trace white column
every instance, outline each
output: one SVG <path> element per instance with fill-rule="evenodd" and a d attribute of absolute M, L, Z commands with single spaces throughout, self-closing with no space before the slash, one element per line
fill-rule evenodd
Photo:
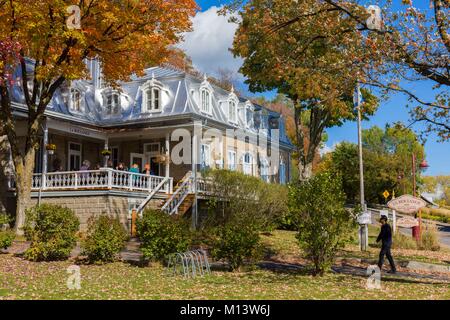
<path fill-rule="evenodd" d="M 196 121 L 193 128 L 192 147 L 192 164 L 193 182 L 193 186 L 194 200 L 192 210 L 192 228 L 195 230 L 197 226 L 198 218 L 197 183 L 197 171 L 199 159 L 199 150 L 198 145 L 201 138 L 202 132 L 202 123 Z"/>
<path fill-rule="evenodd" d="M 170 175 L 170 162 L 169 158 L 170 154 L 170 133 L 167 133 L 165 139 L 165 153 L 166 157 L 165 170 L 165 175 L 168 179 Z"/>
<path fill-rule="evenodd" d="M 104 144 L 104 149 L 107 150 L 108 150 L 109 146 L 109 142 L 108 138 L 106 138 Z M 106 168 L 108 165 L 108 159 L 107 161 L 106 157 L 104 157 L 104 167 Z"/>

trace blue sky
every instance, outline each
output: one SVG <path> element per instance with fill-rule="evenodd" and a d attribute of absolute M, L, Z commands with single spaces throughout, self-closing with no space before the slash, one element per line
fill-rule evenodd
<path fill-rule="evenodd" d="M 186 36 L 185 42 L 182 46 L 192 58 L 195 66 L 205 73 L 214 74 L 219 67 L 237 71 L 241 63 L 239 60 L 233 58 L 227 49 L 231 47 L 235 26 L 228 24 L 226 18 L 216 16 L 216 8 L 229 1 L 205 0 L 197 0 L 198 5 L 203 9 L 194 19 L 194 31 Z M 407 106 L 408 102 L 405 96 L 398 94 L 390 97 L 390 99 L 382 102 L 377 113 L 368 120 L 363 122 L 363 128 L 369 128 L 375 125 L 383 127 L 388 123 L 399 121 L 410 124 Z M 432 135 L 426 140 L 425 148 L 428 162 L 430 167 L 425 174 L 429 175 L 450 175 L 450 142 L 438 143 L 436 136 Z M 356 123 L 349 122 L 340 127 L 331 128 L 327 130 L 329 138 L 326 147 L 332 148 L 337 142 L 346 141 L 357 142 L 357 130 Z M 434 94 L 429 83 L 422 84 L 414 89 L 422 97 L 432 101 Z M 274 92 L 257 94 L 270 98 L 274 96 Z M 411 127 L 417 131 L 421 130 L 421 125 L 415 125 Z M 240 91 L 247 91 L 243 83 Z"/>

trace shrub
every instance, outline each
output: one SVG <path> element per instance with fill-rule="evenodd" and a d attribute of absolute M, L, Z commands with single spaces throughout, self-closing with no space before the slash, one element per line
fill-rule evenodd
<path fill-rule="evenodd" d="M 260 241 L 259 232 L 273 229 L 287 212 L 287 186 L 267 183 L 259 178 L 243 174 L 239 172 L 226 170 L 212 170 L 205 173 L 206 177 L 211 180 L 210 192 L 216 197 L 211 197 L 208 202 L 209 214 L 202 227 L 212 236 L 212 253 L 215 259 L 223 259 L 227 261 L 231 270 L 240 269 L 245 260 L 255 260 L 259 254 Z"/>
<path fill-rule="evenodd" d="M 423 250 L 440 251 L 439 237 L 436 225 L 432 224 L 422 224 L 421 236 L 420 240 L 418 244 L 419 249 Z"/>
<path fill-rule="evenodd" d="M 167 255 L 178 252 L 182 252 L 188 249 L 190 242 L 190 237 L 187 223 L 177 216 L 171 216 L 159 210 L 146 210 L 141 218 L 137 222 L 137 234 L 141 241 L 141 251 L 146 259 L 161 260 L 167 257 Z"/>
<path fill-rule="evenodd" d="M 425 214 L 432 216 L 441 217 L 445 217 L 450 218 L 450 210 L 445 208 L 422 208 L 422 213 Z"/>
<path fill-rule="evenodd" d="M 410 236 L 405 235 L 400 233 L 401 232 L 396 232 L 393 237 L 393 240 L 392 247 L 396 249 L 417 249 L 417 244 L 415 239 Z"/>
<path fill-rule="evenodd" d="M 88 257 L 89 262 L 94 263 L 99 263 L 112 262 L 123 247 L 124 243 L 127 239 L 127 234 L 119 219 L 105 215 L 101 215 L 97 218 L 91 217 L 88 222 L 88 227 L 86 235 L 81 244 L 82 248 L 82 254 Z"/>
<path fill-rule="evenodd" d="M 259 178 L 243 174 L 239 172 L 226 170 L 212 170 L 203 173 L 211 182 L 210 191 L 215 197 L 210 198 L 208 202 L 209 214 L 208 218 L 205 222 L 204 227 L 215 227 L 219 225 L 225 225 L 227 221 L 235 218 L 235 216 L 244 215 L 253 219 L 253 224 L 258 224 L 258 228 L 263 229 L 271 229 L 276 225 L 276 221 L 288 212 L 287 203 L 287 187 L 282 185 L 266 183 Z"/>
<path fill-rule="evenodd" d="M 215 233 L 216 238 L 213 243 L 212 255 L 217 260 L 223 259 L 227 261 L 231 271 L 238 270 L 243 264 L 245 259 L 254 260 L 259 256 L 259 241 L 260 243 L 259 231 L 251 222 L 239 220 L 227 223 L 226 225 L 216 228 Z"/>
<path fill-rule="evenodd" d="M 6 249 L 11 246 L 15 236 L 14 232 L 12 231 L 6 230 L 8 231 L 0 231 L 0 249 Z"/>
<path fill-rule="evenodd" d="M 31 241 L 30 247 L 26 250 L 24 255 L 26 259 L 34 261 L 49 260 L 62 260 L 68 258 L 72 249 L 76 244 L 76 234 L 79 228 L 79 221 L 71 209 L 59 206 L 47 204 L 42 204 L 26 211 L 26 220 L 24 229 L 27 240 Z"/>
<path fill-rule="evenodd" d="M 290 186 L 289 195 L 289 205 L 290 211 L 295 220 L 298 230 L 297 238 L 301 247 L 313 264 L 313 275 L 323 275 L 326 269 L 330 267 L 333 262 L 338 249 L 343 248 L 346 244 L 352 240 L 353 231 L 356 224 L 350 210 L 346 210 L 344 206 L 346 197 L 342 190 L 342 183 L 340 177 L 326 172 L 323 172 L 316 175 L 307 181 L 301 182 Z"/>

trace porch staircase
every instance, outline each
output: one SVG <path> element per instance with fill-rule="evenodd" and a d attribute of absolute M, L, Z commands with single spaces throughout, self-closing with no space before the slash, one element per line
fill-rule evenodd
<path fill-rule="evenodd" d="M 192 173 L 190 170 L 177 184 L 174 188 L 174 193 L 168 196 L 168 197 L 161 208 L 161 210 L 171 215 L 175 214 L 179 214 L 183 215 L 192 207 L 195 197 L 195 196 L 192 192 Z"/>

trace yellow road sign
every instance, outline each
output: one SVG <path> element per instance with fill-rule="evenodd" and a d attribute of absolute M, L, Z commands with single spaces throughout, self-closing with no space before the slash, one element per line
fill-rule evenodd
<path fill-rule="evenodd" d="M 384 198 L 387 199 L 388 198 L 390 194 L 389 193 L 386 189 L 383 194 Z"/>

